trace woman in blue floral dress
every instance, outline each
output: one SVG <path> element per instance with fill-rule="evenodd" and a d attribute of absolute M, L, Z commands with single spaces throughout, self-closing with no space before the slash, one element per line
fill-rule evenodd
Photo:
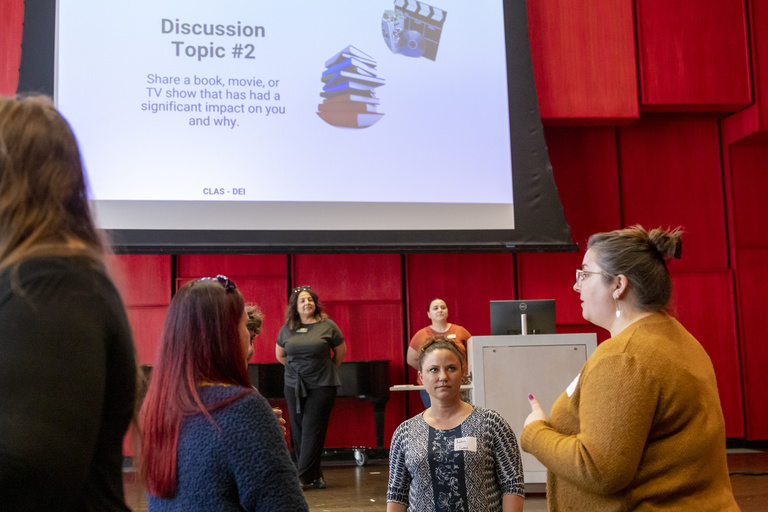
<path fill-rule="evenodd" d="M 452 340 L 440 336 L 427 339 L 421 347 L 419 358 L 419 374 L 431 399 L 431 407 L 420 414 L 402 423 L 394 433 L 390 450 L 390 472 L 387 499 L 387 512 L 421 511 L 454 512 L 519 512 L 523 510 L 524 495 L 523 472 L 517 440 L 508 423 L 495 411 L 471 405 L 461 400 L 460 389 L 463 373 L 461 351 Z"/>

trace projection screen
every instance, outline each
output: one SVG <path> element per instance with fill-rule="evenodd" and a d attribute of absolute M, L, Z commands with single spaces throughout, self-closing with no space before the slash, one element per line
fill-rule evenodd
<path fill-rule="evenodd" d="M 575 249 L 553 179 L 540 120 L 531 64 L 525 1 L 390 0 L 290 1 L 258 2 L 239 0 L 218 3 L 184 0 L 113 2 L 69 0 L 40 2 L 45 8 L 26 8 L 19 91 L 50 93 L 77 135 L 89 179 L 90 194 L 100 226 L 108 230 L 119 252 L 321 252 L 568 251 Z"/>

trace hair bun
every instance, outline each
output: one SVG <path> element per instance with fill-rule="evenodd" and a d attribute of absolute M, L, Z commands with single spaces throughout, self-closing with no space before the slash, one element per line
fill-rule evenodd
<path fill-rule="evenodd" d="M 683 230 L 680 226 L 676 228 L 664 230 L 660 228 L 651 230 L 648 234 L 648 243 L 665 259 L 680 259 L 682 254 L 682 238 Z"/>

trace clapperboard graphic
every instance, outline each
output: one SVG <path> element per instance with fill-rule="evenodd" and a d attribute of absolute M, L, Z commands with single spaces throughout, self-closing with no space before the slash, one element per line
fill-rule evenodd
<path fill-rule="evenodd" d="M 385 10 L 382 20 L 382 31 L 385 42 L 392 52 L 414 58 L 423 57 L 435 61 L 442 31 L 446 16 L 446 11 L 417 0 L 394 0 L 394 10 Z"/>
<path fill-rule="evenodd" d="M 379 100 L 375 93 L 375 89 L 383 85 L 386 81 L 377 75 L 377 62 L 372 57 L 350 44 L 330 58 L 325 63 L 326 70 L 322 73 L 323 91 L 320 95 L 325 99 L 318 106 L 317 114 L 326 122 L 334 126 L 348 128 L 366 128 L 378 122 L 385 114 L 378 112 Z"/>

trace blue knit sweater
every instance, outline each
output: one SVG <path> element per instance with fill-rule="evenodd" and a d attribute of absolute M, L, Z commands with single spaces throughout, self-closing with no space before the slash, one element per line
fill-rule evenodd
<path fill-rule="evenodd" d="M 292 512 L 308 510 L 295 468 L 291 461 L 282 432 L 267 400 L 258 394 L 252 392 L 211 413 L 216 427 L 201 413 L 184 420 L 180 434 L 177 455 L 177 486 L 175 498 L 163 499 L 147 494 L 148 510 L 152 512 L 179 511 L 239 511 Z M 208 408 L 244 390 L 236 386 L 203 386 L 198 389 L 202 401 Z"/>

